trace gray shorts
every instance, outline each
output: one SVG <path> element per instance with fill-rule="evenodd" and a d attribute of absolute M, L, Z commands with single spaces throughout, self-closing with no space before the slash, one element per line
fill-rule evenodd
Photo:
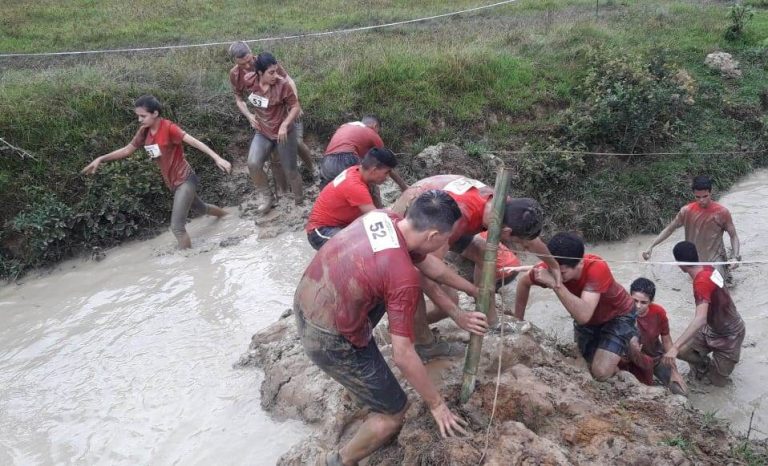
<path fill-rule="evenodd" d="M 628 355 L 629 342 L 632 337 L 638 335 L 636 324 L 637 311 L 633 308 L 630 313 L 616 317 L 609 321 L 599 325 L 580 325 L 574 322 L 574 338 L 583 357 L 589 362 L 591 362 L 597 349 L 602 349 L 621 356 Z"/>

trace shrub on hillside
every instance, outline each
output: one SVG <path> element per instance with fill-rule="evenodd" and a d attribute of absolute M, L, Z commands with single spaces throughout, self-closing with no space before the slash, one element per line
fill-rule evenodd
<path fill-rule="evenodd" d="M 563 139 L 568 144 L 580 144 L 593 149 L 630 153 L 649 151 L 673 139 L 683 126 L 683 116 L 693 104 L 696 87 L 695 82 L 687 72 L 670 65 L 663 53 L 657 54 L 648 62 L 642 62 L 638 57 L 608 57 L 596 52 L 593 58 L 591 67 L 583 83 L 577 90 L 582 97 L 581 101 L 566 112 Z"/>

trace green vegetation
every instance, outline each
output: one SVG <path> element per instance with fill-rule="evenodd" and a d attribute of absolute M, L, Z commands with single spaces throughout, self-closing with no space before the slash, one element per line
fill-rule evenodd
<path fill-rule="evenodd" d="M 509 5 L 455 17 L 367 32 L 253 44 L 254 50 L 271 50 L 298 82 L 309 140 L 322 147 L 337 124 L 371 111 L 383 118 L 383 138 L 396 152 L 415 153 L 431 143 L 455 142 L 476 156 L 488 150 L 501 154 L 514 170 L 513 192 L 539 198 L 550 213 L 552 227 L 580 230 L 589 240 L 618 239 L 632 232 L 658 231 L 687 197 L 690 176 L 710 172 L 721 190 L 754 168 L 765 165 L 768 46 L 768 11 L 753 2 L 754 15 L 733 41 L 723 35 L 731 24 L 729 3 L 686 0 L 630 0 L 601 3 L 597 19 L 594 0 L 520 0 Z M 44 264 L 80 249 L 107 245 L 152 232 L 167 223 L 171 200 L 155 168 L 139 155 L 108 165 L 93 179 L 77 172 L 94 157 L 126 144 L 136 130 L 131 101 L 140 94 L 154 93 L 166 104 L 169 118 L 231 160 L 242 161 L 250 132 L 235 108 L 227 80 L 228 60 L 225 46 L 174 51 L 48 58 L 0 59 L 0 138 L 35 155 L 31 160 L 10 149 L 0 150 L 0 274 L 12 276 L 28 266 Z M 360 26 L 448 12 L 484 3 L 476 0 L 437 2 L 320 0 L 307 9 L 306 2 L 269 0 L 257 10 L 247 1 L 27 1 L 6 1 L 0 23 L 0 51 L 32 52 L 187 43 L 273 36 Z M 189 149 L 188 157 L 202 179 L 202 195 L 212 202 L 236 203 L 240 194 L 228 191 L 208 158 Z M 742 79 L 727 79 L 703 65 L 706 54 L 725 50 L 741 62 Z M 615 156 L 571 154 L 561 149 L 578 149 L 593 152 L 682 152 L 671 156 Z"/>

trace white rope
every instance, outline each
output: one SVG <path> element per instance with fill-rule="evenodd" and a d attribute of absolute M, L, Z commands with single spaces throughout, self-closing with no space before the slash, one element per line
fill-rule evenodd
<path fill-rule="evenodd" d="M 251 43 L 288 40 L 358 32 L 421 22 L 463 14 L 492 8 L 516 2 L 518 0 L 505 0 L 499 2 L 458 11 L 419 18 L 375 25 L 321 32 L 307 33 L 284 36 L 244 40 L 243 42 Z M 6 53 L 0 54 L 0 58 L 36 57 L 51 56 L 60 56 L 94 54 L 119 53 L 137 52 L 180 49 L 227 45 L 234 41 L 219 41 L 206 43 L 173 45 L 149 47 L 108 49 L 79 51 L 28 53 Z"/>
<path fill-rule="evenodd" d="M 699 265 L 703 266 L 708 265 L 712 266 L 737 264 L 741 265 L 746 264 L 767 264 L 768 260 L 725 261 L 695 262 L 661 261 L 629 260 L 622 260 L 606 259 L 599 257 L 592 260 L 609 263 L 635 264 L 656 265 L 679 266 L 694 266 Z M 575 259 L 582 260 L 583 258 L 545 254 L 538 254 L 523 250 L 523 251 L 512 249 L 508 249 L 517 255 L 524 254 L 533 254 L 539 257 L 551 257 L 557 259 Z"/>

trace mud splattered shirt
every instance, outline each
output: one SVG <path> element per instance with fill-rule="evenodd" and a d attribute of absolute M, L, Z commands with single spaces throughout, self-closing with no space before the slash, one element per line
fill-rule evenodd
<path fill-rule="evenodd" d="M 444 190 L 456 201 L 462 213 L 461 218 L 456 221 L 449 243 L 454 243 L 461 237 L 467 235 L 474 235 L 486 229 L 483 223 L 483 215 L 487 202 L 493 197 L 493 189 L 476 180 L 457 175 L 438 175 L 422 179 L 405 191 L 402 195 L 408 199 L 408 204 L 422 193 L 432 189 Z"/>
<path fill-rule="evenodd" d="M 700 261 L 718 261 L 726 259 L 726 251 L 723 241 L 723 234 L 732 220 L 731 215 L 727 208 L 712 200 L 706 209 L 700 207 L 698 203 L 694 201 L 681 208 L 675 220 L 678 226 L 684 227 L 686 241 L 690 241 L 696 245 Z"/>
<path fill-rule="evenodd" d="M 350 122 L 339 127 L 333 135 L 325 151 L 325 155 L 341 153 L 353 153 L 362 158 L 371 148 L 382 148 L 384 145 L 383 141 L 376 131 L 361 122 Z"/>
<path fill-rule="evenodd" d="M 670 333 L 667 313 L 663 307 L 655 303 L 651 303 L 647 313 L 642 316 L 638 316 L 636 323 L 637 325 L 643 352 L 653 357 L 660 357 L 664 352 L 660 337 Z"/>
<path fill-rule="evenodd" d="M 617 317 L 630 313 L 635 305 L 629 294 L 614 278 L 607 264 L 599 256 L 592 254 L 585 254 L 583 260 L 583 269 L 579 278 L 562 283 L 573 295 L 580 297 L 583 291 L 600 293 L 600 297 L 591 319 L 584 325 L 601 325 Z M 539 286 L 543 285 L 535 280 L 534 270 L 530 270 L 529 275 L 532 282 Z M 535 268 L 548 268 L 546 264 L 541 261 Z"/>
<path fill-rule="evenodd" d="M 357 219 L 327 242 L 317 253 L 307 268 L 298 285 L 295 296 L 295 301 L 303 311 L 305 318 L 319 326 L 340 333 L 356 347 L 365 347 L 372 337 L 372 329 L 367 315 L 376 305 L 383 302 L 386 306 L 390 334 L 413 338 L 413 319 L 421 291 L 419 273 L 414 264 L 423 261 L 426 256 L 409 252 L 402 234 L 397 227 L 397 222 L 403 218 L 387 210 L 377 210 Z"/>
<path fill-rule="evenodd" d="M 310 213 L 306 229 L 307 233 L 319 227 L 345 227 L 361 215 L 360 205 L 373 205 L 373 200 L 368 186 L 362 178 L 359 165 L 348 168 L 340 174 L 330 183 L 324 187 L 317 199 Z"/>
<path fill-rule="evenodd" d="M 185 158 L 183 148 L 183 139 L 186 133 L 173 123 L 166 119 L 161 119 L 157 132 L 153 134 L 146 128 L 140 128 L 130 143 L 135 147 L 145 150 L 149 158 L 153 160 L 159 167 L 166 186 L 172 191 L 177 187 L 185 182 L 189 175 L 193 172 L 192 168 Z"/>
<path fill-rule="evenodd" d="M 696 275 L 693 284 L 693 292 L 696 305 L 703 303 L 710 303 L 707 315 L 707 325 L 704 330 L 707 335 L 712 337 L 727 336 L 738 334 L 744 330 L 744 323 L 727 289 L 718 285 L 712 280 L 712 276 L 715 271 L 712 266 L 704 266 L 703 270 Z"/>
<path fill-rule="evenodd" d="M 298 105 L 298 98 L 286 79 L 280 79 L 265 92 L 261 88 L 255 74 L 256 73 L 246 74 L 247 91 L 249 91 L 248 100 L 252 105 L 256 119 L 257 131 L 265 137 L 271 140 L 277 140 L 280 126 L 294 106 Z"/>

